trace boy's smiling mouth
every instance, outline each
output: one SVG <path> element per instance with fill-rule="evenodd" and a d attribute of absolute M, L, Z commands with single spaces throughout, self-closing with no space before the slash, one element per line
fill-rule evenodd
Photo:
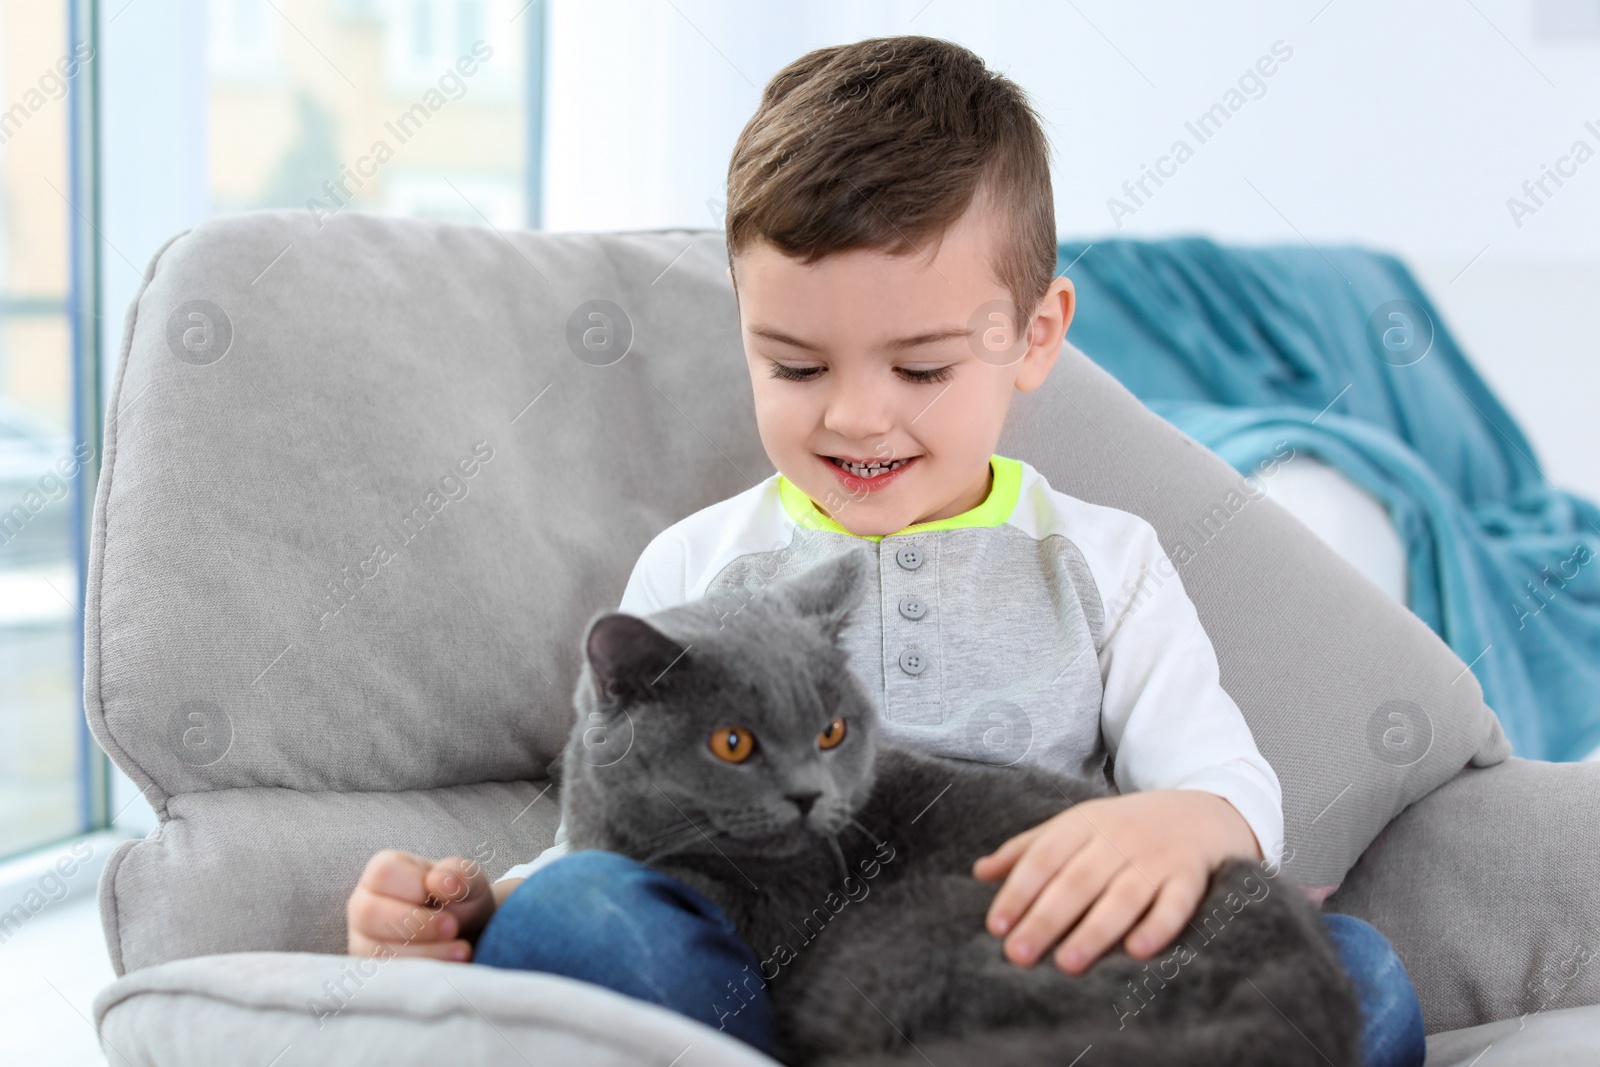
<path fill-rule="evenodd" d="M 887 461 L 877 459 L 867 460 L 854 460 L 847 457 L 819 456 L 851 492 L 876 491 L 886 487 L 898 478 L 899 473 L 914 463 L 918 456 Z"/>

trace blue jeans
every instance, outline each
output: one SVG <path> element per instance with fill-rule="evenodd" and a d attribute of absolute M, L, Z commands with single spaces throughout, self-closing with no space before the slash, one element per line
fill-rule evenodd
<path fill-rule="evenodd" d="M 1424 1023 L 1417 994 L 1400 958 L 1381 932 L 1360 918 L 1336 913 L 1323 913 L 1324 924 L 1347 974 L 1355 985 L 1363 1018 L 1362 1053 L 1365 1067 L 1422 1067 L 1426 1054 Z"/>
<path fill-rule="evenodd" d="M 476 943 L 473 962 L 489 966 L 550 972 L 597 984 L 639 999 L 659 1004 L 726 1032 L 769 1054 L 773 1047 L 773 1019 L 757 956 L 740 938 L 732 923 L 711 900 L 684 884 L 615 852 L 582 850 L 560 857 L 535 871 L 502 902 Z M 1364 1021 L 1362 1044 L 1365 1067 L 1420 1067 L 1425 1057 L 1423 1021 L 1417 995 L 1398 956 L 1379 930 L 1355 917 L 1329 913 L 1323 917 L 1342 964 L 1356 986 Z"/>

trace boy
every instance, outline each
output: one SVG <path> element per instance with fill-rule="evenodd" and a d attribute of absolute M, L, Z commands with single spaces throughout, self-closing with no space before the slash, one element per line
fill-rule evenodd
<path fill-rule="evenodd" d="M 1076 806 L 974 861 L 974 877 L 1002 881 L 987 919 L 1007 958 L 1026 967 L 1053 951 L 1053 965 L 1076 975 L 1115 944 L 1143 960 L 1165 949 L 1190 920 L 1214 869 L 1233 856 L 1278 863 L 1283 833 L 1280 784 L 1220 681 L 1215 654 L 1179 581 L 1150 581 L 1165 554 L 1145 520 L 1057 493 L 1029 464 L 994 454 L 1013 392 L 1037 389 L 1050 373 L 1075 308 L 1072 282 L 1058 277 L 1048 143 L 1022 91 L 963 47 L 925 37 L 900 37 L 816 50 L 776 74 L 736 146 L 729 172 L 726 236 L 761 441 L 779 474 L 679 522 L 651 541 L 633 571 L 618 610 L 641 615 L 706 595 L 731 615 L 765 581 L 866 542 L 879 555 L 876 582 L 842 635 L 880 707 L 884 739 L 944 755 L 1099 775 L 1109 763 L 1120 794 Z M 763 991 L 746 980 L 755 958 L 708 899 L 626 858 L 592 850 L 567 855 L 563 825 L 553 847 L 491 885 L 475 864 L 385 852 L 374 857 L 350 901 L 350 951 L 468 959 L 489 965 L 556 971 L 664 1004 L 770 1049 L 770 1018 Z M 1422 1023 L 1414 991 L 1386 940 L 1360 921 L 1330 915 L 1329 928 L 1364 1000 L 1368 1062 L 1421 1063 Z M 438 901 L 414 937 L 393 936 Z M 723 986 L 746 982 L 730 1011 Z"/>

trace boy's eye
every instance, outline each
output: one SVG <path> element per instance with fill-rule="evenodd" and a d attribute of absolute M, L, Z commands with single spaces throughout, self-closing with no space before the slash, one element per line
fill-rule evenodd
<path fill-rule="evenodd" d="M 821 372 L 821 367 L 792 367 L 772 361 L 770 377 L 792 381 L 809 381 Z"/>
<path fill-rule="evenodd" d="M 825 750 L 835 747 L 842 742 L 845 736 L 845 720 L 841 717 L 835 717 L 818 735 L 818 741 L 819 747 Z"/>
<path fill-rule="evenodd" d="M 709 745 L 712 752 L 721 759 L 734 763 L 741 763 L 753 753 L 755 746 L 755 737 L 750 731 L 742 727 L 719 727 L 710 734 Z"/>
<path fill-rule="evenodd" d="M 928 369 L 897 368 L 900 374 L 908 381 L 919 384 L 939 383 L 948 380 L 953 372 L 949 365 L 943 367 Z M 778 379 L 792 381 L 811 381 L 823 371 L 822 367 L 792 367 L 773 361 L 771 365 L 770 376 Z"/>

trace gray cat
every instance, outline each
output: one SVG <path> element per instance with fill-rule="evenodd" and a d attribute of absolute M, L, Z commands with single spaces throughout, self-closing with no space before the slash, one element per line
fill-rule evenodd
<path fill-rule="evenodd" d="M 744 978 L 745 993 L 766 986 L 773 1005 L 780 1059 L 788 1064 L 1093 1065 L 1358 1065 L 1361 1021 L 1355 995 L 1316 912 L 1296 887 L 1249 862 L 1232 861 L 1217 871 L 1195 917 L 1171 947 L 1142 962 L 1115 947 L 1079 977 L 1059 971 L 1049 956 L 1027 969 L 1007 961 L 984 919 L 1000 883 L 978 881 L 970 872 L 976 858 L 1079 801 L 1106 794 L 1105 785 L 1063 775 L 931 756 L 875 742 L 876 711 L 837 640 L 871 556 L 857 547 L 765 588 L 729 621 L 701 600 L 641 618 L 614 613 L 593 618 L 584 635 L 585 664 L 576 690 L 578 719 L 562 760 L 563 802 L 572 849 L 601 848 L 631 856 L 698 889 L 723 909 L 762 963 Z M 745 999 L 731 986 L 724 1014 L 738 1011 Z"/>

